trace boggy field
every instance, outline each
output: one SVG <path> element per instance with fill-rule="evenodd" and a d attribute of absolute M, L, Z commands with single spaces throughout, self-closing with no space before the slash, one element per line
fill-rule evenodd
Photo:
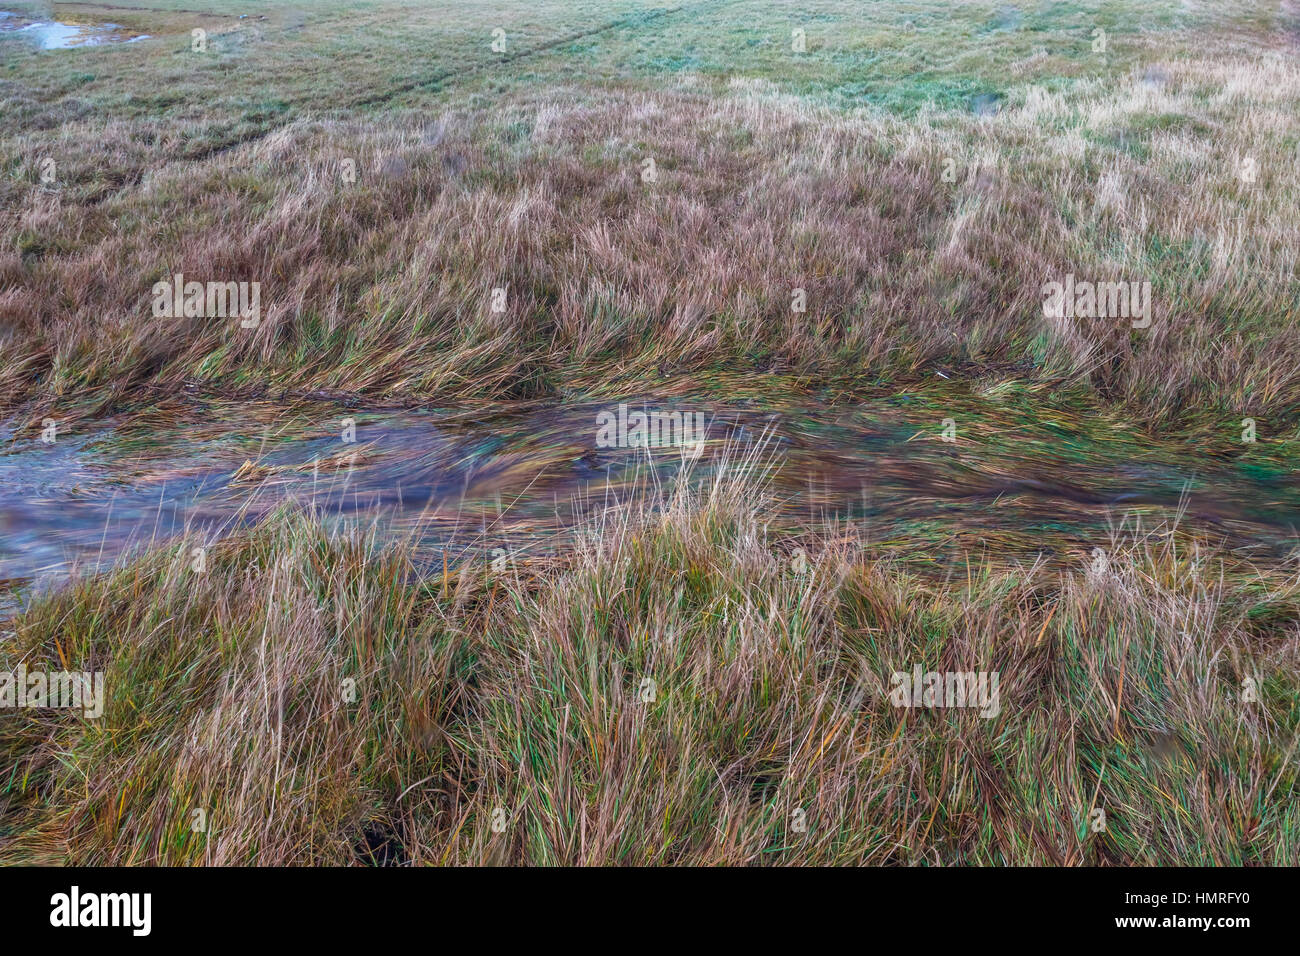
<path fill-rule="evenodd" d="M 464 863 L 1269 864 L 1297 863 L 1300 605 L 1294 549 L 1300 513 L 1300 4 L 1281 2 L 606 2 L 165 2 L 110 5 L 0 2 L 0 272 L 0 860 L 113 864 Z M 22 706 L 17 674 L 102 674 L 94 707 Z M 664 421 L 659 444 L 643 448 L 627 409 Z M 705 419 L 705 439 L 672 429 Z"/>

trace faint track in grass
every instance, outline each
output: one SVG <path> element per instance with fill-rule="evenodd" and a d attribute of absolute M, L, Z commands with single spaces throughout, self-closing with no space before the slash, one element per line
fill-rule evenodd
<path fill-rule="evenodd" d="M 379 93 L 358 98 L 341 105 L 344 110 L 376 106 L 408 93 L 437 86 L 448 81 L 475 76 L 490 68 L 504 66 L 549 52 L 565 45 L 621 29 L 641 27 L 684 12 L 711 12 L 743 3 L 749 0 L 715 0 L 693 4 L 687 4 L 642 12 L 594 27 L 574 32 L 481 64 L 457 70 L 446 70 L 390 87 Z M 199 163 L 206 162 L 265 139 L 290 126 L 298 117 L 267 128 L 255 129 L 232 139 L 168 160 L 158 167 L 147 171 L 151 173 L 178 163 Z M 86 200 L 80 205 L 93 208 L 139 185 L 146 171 L 142 171 L 117 188 Z M 83 6 L 96 6 L 88 3 Z"/>
<path fill-rule="evenodd" d="M 489 67 L 505 65 L 545 53 L 564 45 L 607 33 L 620 28 L 644 25 L 687 10 L 700 7 L 719 8 L 745 0 L 724 0 L 724 2 L 696 4 L 692 6 L 679 6 L 659 9 L 628 17 L 599 26 L 571 33 L 512 54 L 503 55 L 498 60 L 459 70 L 441 71 L 421 79 L 404 83 L 378 94 L 361 98 L 347 105 L 354 107 L 373 106 L 414 90 L 440 84 L 448 80 L 476 75 Z"/>

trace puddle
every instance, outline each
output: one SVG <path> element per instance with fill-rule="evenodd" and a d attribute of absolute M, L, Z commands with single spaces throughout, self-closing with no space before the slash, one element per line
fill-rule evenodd
<path fill-rule="evenodd" d="M 995 115 L 1001 111 L 1002 95 L 997 93 L 982 92 L 973 96 L 970 101 L 970 109 L 976 116 L 985 117 Z"/>
<path fill-rule="evenodd" d="M 105 421 L 59 432 L 53 444 L 29 436 L 0 445 L 0 605 L 5 588 L 55 585 L 70 573 L 106 568 L 139 545 L 164 542 L 187 531 L 210 542 L 287 504 L 311 508 L 327 522 L 376 522 L 384 533 L 408 536 L 438 561 L 478 560 L 500 547 L 522 556 L 560 546 L 583 516 L 646 491 L 684 481 L 702 486 L 747 454 L 760 462 L 777 501 L 772 527 L 811 525 L 849 529 L 860 539 L 909 548 L 909 557 L 942 572 L 974 551 L 1067 565 L 1107 542 L 1124 515 L 1141 514 L 1145 529 L 1168 521 L 1209 534 L 1246 554 L 1282 559 L 1295 547 L 1300 519 L 1300 485 L 1291 474 L 1266 474 L 1246 464 L 1216 462 L 1194 471 L 1183 454 L 1107 448 L 1065 432 L 1022 433 L 1013 443 L 945 443 L 934 430 L 931 412 L 906 397 L 859 407 L 727 407 L 681 399 L 655 403 L 627 402 L 627 408 L 704 414 L 708 439 L 699 457 L 684 456 L 681 448 L 598 447 L 597 415 L 618 405 L 583 403 L 484 414 L 425 410 L 350 410 L 333 404 L 177 403 L 125 420 Z"/>
<path fill-rule="evenodd" d="M 150 38 L 148 34 L 138 34 L 114 23 L 67 23 L 56 21 L 30 21 L 11 12 L 0 11 L 0 34 L 9 33 L 29 40 L 43 50 L 63 49 L 94 46 L 112 43 L 127 43 Z"/>

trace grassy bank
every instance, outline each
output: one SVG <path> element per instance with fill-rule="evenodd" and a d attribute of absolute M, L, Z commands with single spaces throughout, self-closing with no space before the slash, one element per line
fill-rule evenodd
<path fill-rule="evenodd" d="M 1116 543 L 1104 570 L 981 572 L 951 581 L 924 581 L 841 542 L 767 539 L 760 493 L 726 481 L 702 496 L 594 518 L 576 551 L 543 568 L 420 572 L 400 545 L 380 546 L 360 532 L 329 536 L 304 515 L 289 515 L 220 546 L 201 575 L 175 547 L 35 602 L 0 646 L 0 668 L 105 670 L 107 707 L 98 721 L 62 711 L 22 711 L 0 723 L 0 860 L 108 864 L 510 863 L 1295 864 L 1300 593 L 1292 576 L 1244 567 L 1171 530 Z M 998 672 L 999 711 L 894 706 L 890 674 L 920 669 Z"/>
<path fill-rule="evenodd" d="M 1299 296 L 1293 235 L 1300 203 L 1292 167 L 1300 131 L 1295 18 L 1288 4 L 1100 3 L 1037 7 L 995 3 L 815 4 L 799 16 L 771 3 L 501 4 L 471 11 L 426 4 L 264 4 L 266 21 L 127 11 L 112 16 L 157 35 L 134 45 L 37 54 L 6 36 L 0 96 L 8 122 L 0 138 L 0 405 L 33 422 L 59 403 L 132 401 L 186 382 L 217 389 L 326 388 L 379 396 L 504 399 L 635 388 L 677 375 L 705 383 L 720 370 L 784 374 L 846 395 L 949 376 L 988 386 L 1068 388 L 1083 410 L 1117 406 L 1157 427 L 1211 430 L 1250 415 L 1275 433 L 1294 431 L 1300 406 Z M 178 272 L 193 280 L 261 282 L 263 321 L 256 330 L 225 320 L 153 318 L 151 285 Z M 1150 281 L 1154 324 L 1044 318 L 1041 286 L 1068 273 L 1099 281 Z M 210 28 L 208 52 L 189 52 L 189 28 Z M 506 52 L 491 50 L 494 23 L 508 31 Z M 41 189 L 43 160 L 56 161 L 56 183 Z M 791 50 L 792 28 L 805 30 L 805 52 Z M 791 311 L 795 288 L 806 291 L 806 312 Z M 492 311 L 492 290 L 507 290 L 504 311 Z"/>

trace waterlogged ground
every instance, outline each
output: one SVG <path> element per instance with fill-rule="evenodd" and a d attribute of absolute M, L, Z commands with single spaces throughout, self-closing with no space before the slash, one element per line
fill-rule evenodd
<path fill-rule="evenodd" d="M 119 24 L 104 22 L 63 22 L 55 20 L 31 20 L 15 12 L 0 10 L 0 33 L 12 33 L 44 50 L 63 49 L 148 39 L 148 35 L 129 30 Z"/>
<path fill-rule="evenodd" d="M 685 482 L 701 486 L 724 469 L 758 467 L 769 479 L 774 531 L 819 530 L 941 572 L 968 557 L 1078 564 L 1127 535 L 1173 526 L 1212 537 L 1257 560 L 1282 560 L 1292 551 L 1300 524 L 1300 482 L 1286 463 L 1251 445 L 1233 459 L 1145 441 L 1139 434 L 1050 412 L 992 407 L 966 410 L 949 397 L 902 394 L 855 406 L 824 406 L 810 400 L 720 403 L 686 396 L 625 401 L 632 410 L 703 412 L 710 426 L 704 451 L 696 458 L 677 448 L 597 448 L 597 415 L 619 402 L 541 403 L 471 412 L 412 408 L 352 408 L 332 402 L 176 400 L 107 420 L 57 424 L 53 443 L 40 440 L 40 425 L 11 420 L 0 431 L 0 574 L 11 597 L 117 562 L 137 546 L 168 541 L 187 530 L 206 543 L 285 506 L 312 508 L 331 522 L 375 522 L 383 534 L 415 536 L 435 565 L 510 555 L 526 563 L 562 546 L 583 517 L 644 492 Z"/>

